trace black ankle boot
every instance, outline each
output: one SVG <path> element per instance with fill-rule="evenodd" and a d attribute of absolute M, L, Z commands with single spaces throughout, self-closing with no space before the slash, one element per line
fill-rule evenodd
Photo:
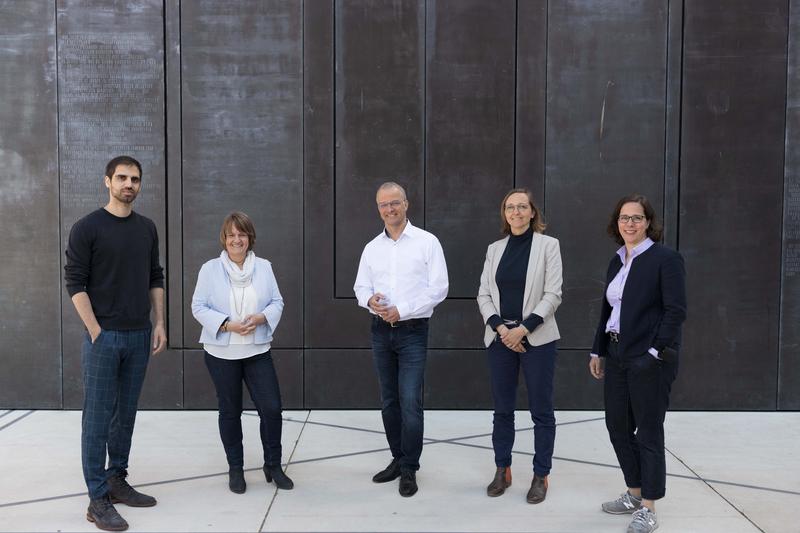
<path fill-rule="evenodd" d="M 265 474 L 266 480 L 268 483 L 273 481 L 278 488 L 285 490 L 289 490 L 293 489 L 294 485 L 293 481 L 285 474 L 280 465 L 270 466 L 264 464 L 263 470 Z"/>
<path fill-rule="evenodd" d="M 243 470 L 242 466 L 237 468 L 231 468 L 229 471 L 229 489 L 233 492 L 239 494 L 243 494 L 246 490 L 246 483 L 244 477 Z"/>

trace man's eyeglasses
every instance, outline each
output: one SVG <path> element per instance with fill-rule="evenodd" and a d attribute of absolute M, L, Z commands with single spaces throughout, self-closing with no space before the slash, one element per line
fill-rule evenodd
<path fill-rule="evenodd" d="M 618 222 L 621 224 L 626 224 L 631 221 L 636 225 L 643 223 L 647 218 L 643 215 L 631 215 L 633 216 L 625 215 L 620 215 L 618 218 Z"/>
<path fill-rule="evenodd" d="M 398 200 L 392 200 L 394 201 L 382 202 L 377 204 L 379 209 L 382 210 L 389 208 L 397 208 L 401 206 L 403 202 L 404 201 Z"/>
<path fill-rule="evenodd" d="M 520 212 L 524 212 L 530 209 L 530 205 L 528 204 L 522 204 L 512 205 L 510 204 L 505 206 L 505 212 L 508 213 L 513 213 L 515 210 Z"/>

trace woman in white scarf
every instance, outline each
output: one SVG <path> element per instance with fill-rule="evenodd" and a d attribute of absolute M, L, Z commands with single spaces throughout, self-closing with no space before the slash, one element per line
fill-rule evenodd
<path fill-rule="evenodd" d="M 269 261 L 256 257 L 252 250 L 256 236 L 252 220 L 242 212 L 233 212 L 225 218 L 220 233 L 220 243 L 223 249 L 219 257 L 206 262 L 200 271 L 192 301 L 192 314 L 203 327 L 200 340 L 204 347 L 206 364 L 216 389 L 219 407 L 219 429 L 229 466 L 229 489 L 237 494 L 245 492 L 241 416 L 242 410 L 242 382 L 246 385 L 260 417 L 260 431 L 264 457 L 264 472 L 268 483 L 274 481 L 277 487 L 286 490 L 293 488 L 293 482 L 281 468 L 281 402 L 278 381 L 270 351 L 272 337 L 281 317 L 283 302 Z"/>

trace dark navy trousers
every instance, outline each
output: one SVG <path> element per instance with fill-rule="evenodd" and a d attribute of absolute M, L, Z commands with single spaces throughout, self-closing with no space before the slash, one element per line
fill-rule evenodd
<path fill-rule="evenodd" d="M 490 370 L 494 408 L 492 441 L 495 454 L 495 463 L 497 467 L 509 467 L 512 462 L 512 452 L 515 436 L 514 415 L 520 366 L 525 378 L 528 394 L 528 406 L 534 426 L 534 447 L 533 470 L 535 474 L 541 477 L 549 475 L 552 465 L 556 426 L 553 404 L 553 388 L 556 353 L 556 345 L 555 341 L 540 346 L 527 346 L 526 352 L 518 353 L 506 347 L 500 340 L 496 340 L 487 349 Z"/>
<path fill-rule="evenodd" d="M 375 316 L 372 325 L 372 336 L 373 358 L 380 385 L 382 405 L 382 417 L 386 435 L 393 457 L 398 460 L 402 470 L 417 471 L 422 450 L 424 426 L 423 399 L 424 375 L 427 355 L 428 327 L 428 319 L 418 320 L 410 324 L 393 327 Z"/>
<path fill-rule="evenodd" d="M 656 359 L 647 352 L 634 357 L 619 357 L 617 343 L 608 342 L 608 355 L 605 360 L 604 396 L 606 425 L 627 486 L 631 488 L 641 488 L 642 497 L 651 500 L 661 499 L 665 494 L 666 473 L 663 423 L 668 408 L 670 391 L 677 374 L 677 362 L 668 362 Z"/>
<path fill-rule="evenodd" d="M 281 444 L 282 428 L 282 405 L 278 380 L 270 350 L 244 359 L 228 360 L 215 357 L 205 352 L 205 362 L 215 386 L 218 400 L 219 411 L 218 422 L 219 430 L 229 467 L 234 468 L 242 468 L 244 463 L 243 440 L 241 417 L 243 409 L 242 398 L 243 389 L 242 384 L 246 385 L 260 418 L 260 432 L 265 466 L 277 466 L 281 464 L 282 448 Z"/>
<path fill-rule="evenodd" d="M 106 479 L 127 469 L 138 402 L 144 380 L 150 353 L 151 328 L 136 330 L 103 330 L 92 344 L 89 334 L 85 333 L 81 356 L 84 390 L 81 445 L 83 471 L 90 498 L 94 499 L 102 497 L 108 490 Z M 108 456 L 108 469 L 105 463 Z"/>

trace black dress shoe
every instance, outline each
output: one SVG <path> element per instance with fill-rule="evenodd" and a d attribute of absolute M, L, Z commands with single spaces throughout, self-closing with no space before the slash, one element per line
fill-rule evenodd
<path fill-rule="evenodd" d="M 294 485 L 293 481 L 285 474 L 280 465 L 270 466 L 264 465 L 263 469 L 267 482 L 274 482 L 277 487 L 284 490 L 289 490 L 293 489 Z"/>
<path fill-rule="evenodd" d="M 238 468 L 231 468 L 229 471 L 229 489 L 233 492 L 239 494 L 243 494 L 246 490 L 246 483 L 244 477 L 243 470 L 242 466 Z"/>
<path fill-rule="evenodd" d="M 527 494 L 527 502 L 533 504 L 538 504 L 545 500 L 548 487 L 548 476 L 540 477 L 535 473 L 530 488 Z"/>
<path fill-rule="evenodd" d="M 374 475 L 372 479 L 374 483 L 383 483 L 395 480 L 400 476 L 400 468 L 399 459 L 394 458 L 388 466 L 383 470 Z"/>
<path fill-rule="evenodd" d="M 418 490 L 418 486 L 416 482 L 415 471 L 402 471 L 400 475 L 399 494 L 404 497 L 410 497 L 414 495 Z"/>
<path fill-rule="evenodd" d="M 100 529 L 110 531 L 123 531 L 129 528 L 128 524 L 119 514 L 111 502 L 110 498 L 107 494 L 99 498 L 90 500 L 90 504 L 87 510 L 86 518 Z"/>
<path fill-rule="evenodd" d="M 125 470 L 108 478 L 107 482 L 109 488 L 108 493 L 111 503 L 123 503 L 132 507 L 148 507 L 156 505 L 157 502 L 155 498 L 137 491 L 126 481 L 127 471 Z"/>
<path fill-rule="evenodd" d="M 493 481 L 487 486 L 487 495 L 491 497 L 496 497 L 501 495 L 505 492 L 506 488 L 510 487 L 512 483 L 511 468 L 509 467 L 497 467 Z"/>

